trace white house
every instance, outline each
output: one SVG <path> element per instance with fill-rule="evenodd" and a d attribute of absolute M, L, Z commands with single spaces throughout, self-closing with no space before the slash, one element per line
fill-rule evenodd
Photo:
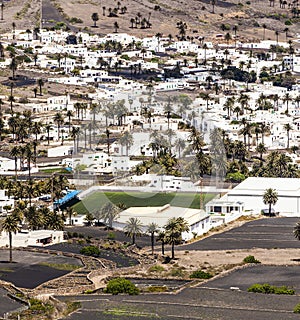
<path fill-rule="evenodd" d="M 279 212 L 280 215 L 289 216 L 300 216 L 300 178 L 273 178 L 251 177 L 245 180 L 220 199 L 235 202 L 239 202 L 244 203 L 244 207 L 245 211 L 251 210 L 255 213 L 259 213 L 263 210 L 268 208 L 268 205 L 263 203 L 263 195 L 267 188 L 275 189 L 278 194 L 278 201 L 273 207 L 275 212 Z"/>
<path fill-rule="evenodd" d="M 0 214 L 3 214 L 5 211 L 4 207 L 6 206 L 10 206 L 12 209 L 14 206 L 14 199 L 11 198 L 6 195 L 6 191 L 4 190 L 0 190 Z"/>
<path fill-rule="evenodd" d="M 159 207 L 132 207 L 125 210 L 121 212 L 115 222 L 113 222 L 113 227 L 117 229 L 123 229 L 126 225 L 130 217 L 137 218 L 141 221 L 142 227 L 143 232 L 146 232 L 149 224 L 155 222 L 159 228 L 163 228 L 167 223 L 169 219 L 182 217 L 186 220 L 189 226 L 189 231 L 182 234 L 182 239 L 186 241 L 191 239 L 195 236 L 201 235 L 207 232 L 211 228 L 210 219 L 210 215 L 201 210 L 170 206 L 169 204 Z"/>
<path fill-rule="evenodd" d="M 12 240 L 12 246 L 15 247 L 39 246 L 45 246 L 54 244 L 64 242 L 64 232 L 55 230 L 39 230 L 31 231 L 27 230 L 23 230 L 13 235 Z M 9 246 L 9 238 L 8 233 L 2 231 L 0 234 L 0 246 Z"/>
<path fill-rule="evenodd" d="M 170 175 L 151 175 L 151 181 L 148 186 L 150 188 L 161 191 L 192 191 L 196 192 L 197 188 L 194 184 L 189 177 L 177 177 Z"/>

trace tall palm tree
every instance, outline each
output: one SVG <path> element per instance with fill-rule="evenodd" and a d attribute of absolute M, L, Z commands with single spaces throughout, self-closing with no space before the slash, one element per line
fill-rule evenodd
<path fill-rule="evenodd" d="M 286 124 L 284 124 L 284 129 L 286 130 L 287 134 L 287 149 L 289 149 L 290 140 L 290 136 L 289 133 L 291 129 L 292 131 L 293 127 L 288 123 Z"/>
<path fill-rule="evenodd" d="M 156 240 L 161 242 L 161 247 L 162 255 L 166 254 L 165 253 L 164 248 L 166 241 L 166 235 L 164 231 L 160 231 L 158 235 Z"/>
<path fill-rule="evenodd" d="M 1 228 L 2 231 L 8 232 L 9 236 L 9 262 L 12 263 L 12 233 L 16 233 L 21 230 L 20 229 L 19 222 L 20 224 L 19 218 L 12 214 L 6 217 L 2 223 Z"/>
<path fill-rule="evenodd" d="M 96 24 L 99 19 L 99 17 L 98 13 L 93 13 L 91 17 L 94 23 L 94 26 L 96 29 L 97 25 Z"/>
<path fill-rule="evenodd" d="M 136 240 L 136 237 L 141 235 L 142 233 L 142 226 L 141 221 L 137 218 L 130 217 L 126 225 L 124 228 L 125 234 L 131 238 L 132 238 L 132 245 L 134 245 Z"/>
<path fill-rule="evenodd" d="M 64 123 L 64 119 L 62 114 L 59 112 L 55 114 L 53 120 L 57 125 L 58 136 L 57 140 L 58 138 L 58 142 L 60 138 L 60 128 L 63 123 Z"/>
<path fill-rule="evenodd" d="M 159 229 L 158 230 L 158 225 L 155 223 L 151 223 L 148 225 L 147 232 L 148 233 L 149 233 L 151 237 L 151 251 L 153 256 L 154 253 L 154 243 L 155 233 L 157 233 Z"/>
<path fill-rule="evenodd" d="M 287 103 L 286 104 L 286 109 L 285 113 L 288 114 L 289 114 L 289 101 L 293 100 L 292 99 L 289 93 L 286 93 L 283 98 L 283 102 Z"/>
<path fill-rule="evenodd" d="M 271 188 L 267 188 L 269 189 L 266 189 L 263 195 L 263 200 L 264 204 L 268 204 L 269 206 L 269 216 L 273 215 L 272 214 L 272 205 L 275 205 L 277 203 L 278 199 L 278 194 L 276 190 Z"/>
<path fill-rule="evenodd" d="M 44 82 L 42 78 L 40 78 L 37 80 L 37 84 L 39 87 L 40 96 L 42 96 L 42 87 L 44 86 Z"/>
<path fill-rule="evenodd" d="M 133 138 L 132 134 L 128 131 L 124 131 L 126 132 L 120 137 L 119 141 L 121 145 L 122 146 L 126 146 L 126 156 L 128 156 L 129 149 L 133 144 Z"/>
<path fill-rule="evenodd" d="M 78 150 L 78 140 L 79 142 L 78 138 L 80 133 L 80 128 L 78 127 L 72 127 L 71 133 L 70 135 L 73 140 L 73 151 L 74 149 L 73 153 L 76 154 Z M 76 142 L 77 140 L 77 144 Z"/>
<path fill-rule="evenodd" d="M 166 235 L 166 243 L 170 244 L 171 246 L 171 258 L 174 259 L 175 257 L 175 244 L 177 244 L 181 242 L 182 238 L 182 233 L 184 232 L 188 232 L 189 228 L 188 224 L 183 218 L 179 217 L 180 218 L 173 218 L 169 219 L 165 227 Z"/>
<path fill-rule="evenodd" d="M 17 181 L 18 164 L 18 158 L 19 158 L 21 154 L 20 151 L 20 147 L 16 145 L 10 150 L 10 156 L 14 158 L 15 166 L 15 181 Z"/>

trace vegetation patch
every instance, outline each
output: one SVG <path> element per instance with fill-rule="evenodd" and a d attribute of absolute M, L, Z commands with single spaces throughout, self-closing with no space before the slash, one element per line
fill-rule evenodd
<path fill-rule="evenodd" d="M 104 290 L 105 293 L 116 295 L 120 293 L 125 293 L 131 295 L 135 295 L 139 294 L 140 291 L 131 281 L 124 278 L 116 278 L 109 281 L 106 288 Z"/>
<path fill-rule="evenodd" d="M 261 263 L 259 260 L 255 259 L 256 258 L 252 255 L 250 255 L 246 257 L 243 259 L 244 264 L 245 263 L 253 263 L 257 264 Z"/>
<path fill-rule="evenodd" d="M 98 248 L 94 246 L 85 246 L 87 247 L 83 247 L 80 251 L 80 253 L 88 256 L 98 256 L 100 255 L 100 251 L 99 248 Z"/>
<path fill-rule="evenodd" d="M 163 266 L 159 265 L 155 265 L 153 266 L 152 266 L 147 270 L 151 273 L 160 273 L 165 271 L 165 268 Z"/>
<path fill-rule="evenodd" d="M 294 313 L 298 313 L 299 315 L 300 311 L 300 303 L 296 305 L 293 310 Z"/>
<path fill-rule="evenodd" d="M 206 279 L 209 279 L 213 277 L 213 275 L 207 272 L 201 270 L 197 270 L 193 272 L 190 276 L 190 278 Z"/>
<path fill-rule="evenodd" d="M 287 287 L 285 286 L 278 287 L 270 285 L 271 284 L 254 284 L 247 289 L 248 292 L 260 293 L 267 294 L 276 294 L 283 295 L 281 294 L 289 295 L 293 295 L 295 294 L 295 290 Z"/>
<path fill-rule="evenodd" d="M 66 264 L 61 264 L 51 263 L 43 262 L 38 265 L 44 266 L 58 270 L 67 271 L 72 271 L 81 268 L 81 266 L 80 265 Z"/>

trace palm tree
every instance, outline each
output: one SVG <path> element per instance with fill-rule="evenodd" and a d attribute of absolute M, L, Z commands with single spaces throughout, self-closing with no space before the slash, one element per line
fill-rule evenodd
<path fill-rule="evenodd" d="M 277 203 L 278 199 L 278 194 L 275 189 L 269 188 L 267 189 L 266 189 L 264 194 L 263 196 L 263 200 L 264 204 L 268 204 L 269 206 L 269 216 L 273 215 L 272 214 L 271 212 L 272 208 L 272 205 L 275 205 Z"/>
<path fill-rule="evenodd" d="M 186 144 L 185 140 L 184 140 L 180 138 L 178 138 L 175 142 L 175 147 L 177 151 L 178 149 L 178 158 L 182 157 L 181 156 L 181 151 L 185 148 Z"/>
<path fill-rule="evenodd" d="M 42 96 L 42 87 L 44 84 L 44 82 L 42 78 L 41 78 L 37 80 L 37 84 L 39 87 L 40 96 Z"/>
<path fill-rule="evenodd" d="M 21 230 L 20 229 L 19 223 L 20 223 L 19 219 L 16 215 L 12 214 L 6 217 L 2 223 L 1 228 L 2 231 L 8 232 L 9 236 L 9 262 L 12 263 L 12 233 L 16 233 Z"/>
<path fill-rule="evenodd" d="M 260 160 L 262 164 L 263 158 L 263 154 L 266 153 L 267 149 L 263 143 L 259 143 L 257 146 L 256 150 L 260 155 Z"/>
<path fill-rule="evenodd" d="M 124 228 L 125 234 L 131 238 L 132 238 L 132 245 L 134 245 L 137 236 L 141 236 L 142 232 L 142 228 L 141 221 L 137 218 L 130 217 L 126 225 Z"/>
<path fill-rule="evenodd" d="M 290 130 L 291 130 L 293 129 L 291 125 L 288 123 L 286 124 L 284 124 L 284 128 L 287 132 L 287 149 L 289 149 L 290 140 L 290 136 L 289 134 Z"/>
<path fill-rule="evenodd" d="M 9 68 L 12 72 L 12 77 L 13 81 L 15 78 L 15 74 L 18 66 L 18 62 L 16 58 L 16 57 L 13 56 L 11 60 L 11 62 L 9 66 Z"/>
<path fill-rule="evenodd" d="M 182 238 L 182 233 L 184 232 L 188 232 L 189 228 L 188 224 L 183 218 L 179 217 L 180 218 L 170 218 L 165 227 L 166 233 L 166 243 L 170 244 L 171 246 L 171 259 L 175 259 L 175 244 L 177 244 L 181 242 Z"/>
<path fill-rule="evenodd" d="M 283 98 L 283 102 L 287 103 L 286 104 L 286 110 L 285 112 L 288 116 L 289 112 L 289 101 L 293 100 L 292 99 L 289 93 L 286 93 Z"/>
<path fill-rule="evenodd" d="M 118 22 L 114 22 L 114 25 L 115 33 L 118 33 L 119 26 Z"/>
<path fill-rule="evenodd" d="M 156 240 L 161 242 L 161 246 L 162 254 L 163 255 L 165 254 L 164 250 L 164 246 L 166 242 L 166 236 L 165 232 L 161 231 L 160 231 L 158 235 Z"/>
<path fill-rule="evenodd" d="M 53 121 L 57 123 L 58 138 L 58 142 L 60 138 L 60 128 L 63 123 L 64 123 L 64 119 L 62 114 L 59 112 L 55 114 L 53 120 Z"/>
<path fill-rule="evenodd" d="M 112 203 L 110 202 L 108 202 L 100 209 L 99 214 L 99 219 L 100 219 L 111 228 L 112 228 L 113 222 L 118 216 L 120 211 L 120 208 Z"/>
<path fill-rule="evenodd" d="M 91 17 L 94 23 L 94 26 L 96 29 L 97 25 L 96 24 L 99 19 L 99 17 L 98 13 L 93 13 Z"/>
<path fill-rule="evenodd" d="M 265 40 L 265 32 L 267 27 L 266 24 L 264 24 L 262 25 L 263 29 L 263 40 Z"/>
<path fill-rule="evenodd" d="M 66 114 L 66 115 L 68 118 L 68 131 L 70 134 L 71 130 L 71 119 L 74 115 L 72 111 L 70 110 L 68 110 Z"/>
<path fill-rule="evenodd" d="M 72 225 L 72 215 L 75 215 L 76 213 L 76 211 L 71 207 L 67 207 L 66 210 L 66 214 L 68 215 L 69 221 L 69 225 Z"/>
<path fill-rule="evenodd" d="M 158 225 L 155 223 L 151 223 L 148 225 L 147 232 L 148 233 L 149 233 L 151 237 L 151 251 L 153 256 L 154 253 L 154 240 L 155 234 L 158 230 Z"/>
<path fill-rule="evenodd" d="M 73 140 L 73 151 L 74 149 L 73 153 L 76 154 L 78 150 L 78 145 L 79 139 L 78 139 L 80 132 L 80 128 L 78 127 L 72 127 L 71 133 L 70 135 Z M 77 143 L 76 145 L 76 141 L 77 139 Z"/>
<path fill-rule="evenodd" d="M 17 162 L 18 164 L 18 159 L 20 156 L 21 155 L 20 148 L 19 146 L 15 145 L 10 151 L 10 156 L 14 158 L 15 166 L 15 181 L 17 181 L 17 175 L 18 167 Z"/>
<path fill-rule="evenodd" d="M 122 146 L 126 146 L 126 156 L 128 156 L 128 153 L 129 149 L 133 144 L 133 138 L 132 134 L 128 131 L 124 131 L 126 132 L 120 137 L 119 141 L 121 145 Z"/>

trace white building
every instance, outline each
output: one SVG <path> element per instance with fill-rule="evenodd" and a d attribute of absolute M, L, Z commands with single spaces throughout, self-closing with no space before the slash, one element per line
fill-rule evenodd
<path fill-rule="evenodd" d="M 119 214 L 119 216 L 113 224 L 113 227 L 117 229 L 123 229 L 126 225 L 130 217 L 137 218 L 141 221 L 143 233 L 147 231 L 149 224 L 155 222 L 159 228 L 163 228 L 167 223 L 169 219 L 182 217 L 186 220 L 189 226 L 189 231 L 182 234 L 182 239 L 186 241 L 191 239 L 195 236 L 198 236 L 208 232 L 211 227 L 210 220 L 210 215 L 201 210 L 170 206 L 169 204 L 159 207 L 132 207 L 125 210 Z"/>
<path fill-rule="evenodd" d="M 12 246 L 15 247 L 39 246 L 45 246 L 58 243 L 64 242 L 64 232 L 55 230 L 39 230 L 31 231 L 27 230 L 24 230 L 12 235 Z M 9 237 L 7 233 L 3 231 L 0 234 L 0 247 L 9 246 Z"/>
<path fill-rule="evenodd" d="M 245 180 L 220 199 L 235 202 L 239 202 L 244 203 L 245 212 L 251 210 L 255 213 L 260 213 L 261 210 L 268 209 L 268 205 L 263 203 L 263 195 L 267 188 L 275 189 L 278 194 L 278 201 L 273 207 L 275 212 L 279 212 L 280 215 L 289 216 L 300 216 L 300 178 L 272 178 L 250 177 Z"/>
<path fill-rule="evenodd" d="M 1 214 L 5 213 L 5 209 L 3 209 L 7 206 L 13 208 L 14 206 L 14 199 L 12 199 L 6 195 L 6 191 L 4 190 L 0 190 L 0 214 Z"/>
<path fill-rule="evenodd" d="M 170 175 L 151 175 L 151 181 L 148 187 L 153 189 L 157 191 L 188 191 L 192 191 L 196 192 L 197 188 L 194 184 L 189 177 L 177 177 Z"/>

